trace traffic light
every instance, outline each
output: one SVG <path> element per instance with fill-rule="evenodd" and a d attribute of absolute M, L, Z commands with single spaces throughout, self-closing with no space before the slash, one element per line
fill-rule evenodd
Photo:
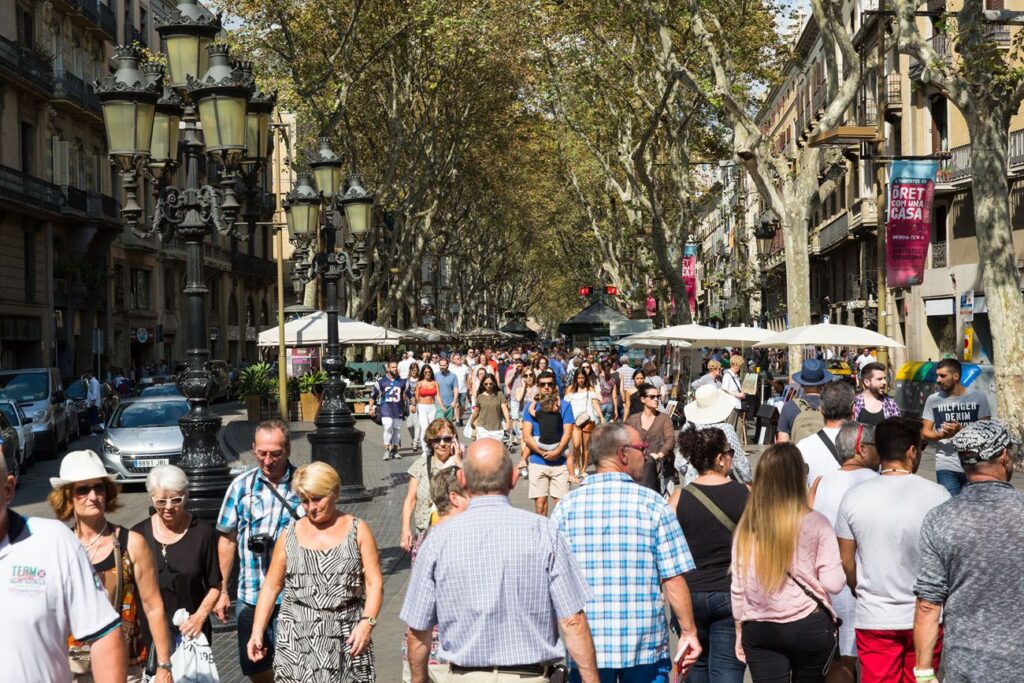
<path fill-rule="evenodd" d="M 579 289 L 579 296 L 583 297 L 590 296 L 592 288 L 589 286 L 581 286 Z"/>
<path fill-rule="evenodd" d="M 618 296 L 618 288 L 611 285 L 606 285 L 605 290 L 606 294 L 612 296 Z"/>

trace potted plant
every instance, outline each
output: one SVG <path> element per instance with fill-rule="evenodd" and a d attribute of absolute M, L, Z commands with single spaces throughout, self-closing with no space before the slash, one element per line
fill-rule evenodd
<path fill-rule="evenodd" d="M 270 366 L 266 363 L 256 363 L 242 370 L 238 375 L 237 388 L 238 394 L 247 411 L 247 419 L 251 422 L 259 422 L 261 415 L 261 408 L 263 400 L 270 395 L 274 385 L 269 376 Z"/>
<path fill-rule="evenodd" d="M 322 398 L 322 386 L 327 380 L 327 375 L 322 369 L 302 375 L 299 380 L 301 416 L 303 421 L 312 421 L 316 417 Z"/>
<path fill-rule="evenodd" d="M 300 385 L 299 378 L 292 376 L 287 379 L 287 401 L 288 417 L 289 421 L 297 421 L 300 415 L 299 411 L 300 407 Z"/>

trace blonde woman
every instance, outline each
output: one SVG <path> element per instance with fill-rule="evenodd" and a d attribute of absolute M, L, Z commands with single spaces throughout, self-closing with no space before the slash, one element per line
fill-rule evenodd
<path fill-rule="evenodd" d="M 732 557 L 731 599 L 737 634 L 736 657 L 750 666 L 753 680 L 793 680 L 810 683 L 823 681 L 837 649 L 835 614 L 828 594 L 840 592 L 846 582 L 836 538 L 828 519 L 808 507 L 804 461 L 798 449 L 788 442 L 770 446 L 760 457 L 747 506 L 736 528 Z"/>
<path fill-rule="evenodd" d="M 432 475 L 443 469 L 461 465 L 461 453 L 454 424 L 445 418 L 438 418 L 429 425 L 425 432 L 424 437 L 429 449 L 428 453 L 415 461 L 408 471 L 410 478 L 402 512 L 400 544 L 403 549 L 408 551 L 412 548 L 415 537 L 423 534 L 430 525 L 431 517 L 431 504 L 430 483 Z"/>
<path fill-rule="evenodd" d="M 57 518 L 63 521 L 74 520 L 73 531 L 82 545 L 95 572 L 97 580 L 105 589 L 112 604 L 121 616 L 121 628 L 127 643 L 128 683 L 141 682 L 148 650 L 141 622 L 141 611 L 145 613 L 156 651 L 158 668 L 155 673 L 156 683 L 171 683 L 170 658 L 173 648 L 152 553 L 142 535 L 125 527 L 111 524 L 105 516 L 121 507 L 117 500 L 120 490 L 94 450 L 69 452 L 61 462 L 60 476 L 50 478 L 52 489 L 47 498 Z M 69 644 L 69 657 L 75 683 L 92 683 L 93 679 L 88 644 L 72 640 Z"/>
<path fill-rule="evenodd" d="M 747 396 L 742 390 L 742 376 L 744 365 L 743 357 L 739 355 L 732 355 L 729 361 L 729 369 L 722 374 L 721 379 L 722 390 L 732 397 L 734 409 L 726 421 L 739 432 L 743 423 L 742 417 L 743 401 Z"/>
<path fill-rule="evenodd" d="M 284 596 L 277 621 L 273 657 L 275 683 L 297 683 L 318 680 L 343 680 L 361 683 L 372 683 L 376 681 L 371 636 L 383 601 L 383 583 L 376 541 L 367 524 L 352 515 L 339 513 L 336 504 L 342 485 L 337 472 L 324 462 L 314 462 L 298 468 L 293 474 L 292 487 L 306 512 L 305 517 L 290 524 L 278 540 L 256 606 L 252 635 L 246 647 L 251 661 L 260 661 L 269 653 L 263 642 L 263 633 L 271 618 L 277 597 L 284 590 Z"/>

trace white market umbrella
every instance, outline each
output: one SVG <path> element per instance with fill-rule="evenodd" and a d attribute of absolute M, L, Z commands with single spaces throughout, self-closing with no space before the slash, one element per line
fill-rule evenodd
<path fill-rule="evenodd" d="M 398 345 L 401 336 L 385 328 L 339 316 L 338 323 L 339 343 L 351 345 Z M 327 313 L 318 311 L 309 315 L 287 322 L 284 327 L 285 335 L 285 345 L 289 347 L 322 345 L 327 343 Z M 258 342 L 259 346 L 277 346 L 279 342 L 279 328 L 275 327 L 259 333 Z"/>
<path fill-rule="evenodd" d="M 679 348 L 685 348 L 692 345 L 688 342 L 676 339 L 665 339 L 652 337 L 649 332 L 645 332 L 622 338 L 613 343 L 623 346 L 654 347 L 661 347 L 666 345 L 670 345 Z"/>
<path fill-rule="evenodd" d="M 745 347 L 752 346 L 773 336 L 774 332 L 763 328 L 735 326 L 712 330 L 711 334 L 690 340 L 696 346 Z"/>
<path fill-rule="evenodd" d="M 663 328 L 642 333 L 646 338 L 669 340 L 678 340 L 690 342 L 716 332 L 715 328 L 710 327 L 697 324 L 686 324 Z"/>
<path fill-rule="evenodd" d="M 836 324 L 816 324 L 793 328 L 777 333 L 754 345 L 757 348 L 770 348 L 794 346 L 836 346 L 904 348 L 904 345 L 886 336 L 865 328 Z"/>

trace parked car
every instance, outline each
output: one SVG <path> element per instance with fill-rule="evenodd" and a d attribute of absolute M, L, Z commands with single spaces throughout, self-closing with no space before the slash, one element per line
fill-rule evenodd
<path fill-rule="evenodd" d="M 31 422 L 24 412 L 14 401 L 6 400 L 0 400 L 0 412 L 16 431 L 19 439 L 20 453 L 19 469 L 23 472 L 35 461 L 34 442 L 34 434 L 31 427 Z"/>
<path fill-rule="evenodd" d="M 929 396 L 938 390 L 936 372 L 938 363 L 934 361 L 904 363 L 896 374 L 894 397 L 904 416 L 921 418 L 925 402 Z M 981 391 L 986 394 L 992 411 L 992 417 L 996 417 L 995 376 L 993 366 L 970 363 L 962 363 L 961 383 L 967 388 Z"/>
<path fill-rule="evenodd" d="M 140 397 L 169 396 L 182 396 L 175 384 L 160 384 L 144 387 L 141 391 Z"/>
<path fill-rule="evenodd" d="M 143 482 L 153 467 L 164 464 L 176 464 L 180 460 L 183 439 L 178 420 L 189 411 L 189 403 L 182 395 L 175 396 L 139 397 L 125 400 L 120 403 L 106 424 L 102 437 L 101 456 L 107 470 L 116 476 L 119 482 Z"/>
<path fill-rule="evenodd" d="M 170 374 L 172 375 L 154 375 L 140 378 L 135 385 L 135 392 L 136 396 L 140 395 L 143 389 L 150 386 L 166 384 L 174 384 L 177 378 L 176 375 Z"/>
<path fill-rule="evenodd" d="M 89 423 L 86 399 L 87 395 L 87 387 L 84 380 L 79 379 L 68 383 L 66 391 L 69 401 L 73 403 L 75 412 L 78 432 L 84 434 L 90 433 L 92 427 Z M 120 400 L 120 396 L 108 382 L 100 382 L 101 394 L 100 417 L 101 422 L 106 422 L 113 413 Z"/>
<path fill-rule="evenodd" d="M 0 445 L 8 474 L 14 474 L 16 481 L 16 485 L 20 483 L 22 458 L 19 439 L 17 431 L 2 413 L 0 413 Z"/>
<path fill-rule="evenodd" d="M 57 368 L 33 368 L 29 369 L 0 371 L 0 397 L 15 401 L 24 411 L 30 419 L 34 436 L 37 453 L 45 453 L 49 456 L 55 456 L 68 445 L 68 431 L 66 409 L 66 397 Z"/>

